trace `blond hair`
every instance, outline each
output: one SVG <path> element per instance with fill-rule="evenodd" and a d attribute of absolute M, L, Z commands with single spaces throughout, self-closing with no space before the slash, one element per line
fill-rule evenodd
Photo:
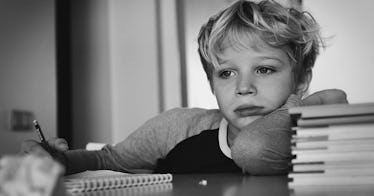
<path fill-rule="evenodd" d="M 319 26 L 311 15 L 307 12 L 302 12 L 292 8 L 287 8 L 276 2 L 268 0 L 259 2 L 258 3 L 246 0 L 239 0 L 210 18 L 207 23 L 202 26 L 198 38 L 199 49 L 198 50 L 203 67 L 207 75 L 208 80 L 212 83 L 212 76 L 213 70 L 219 66 L 219 60 L 225 45 L 239 49 L 251 47 L 242 39 L 247 39 L 252 43 L 258 41 L 262 41 L 272 47 L 279 48 L 285 51 L 291 60 L 295 77 L 295 81 L 297 84 L 304 81 L 307 74 L 312 68 L 319 53 L 319 47 L 323 45 L 319 30 Z"/>

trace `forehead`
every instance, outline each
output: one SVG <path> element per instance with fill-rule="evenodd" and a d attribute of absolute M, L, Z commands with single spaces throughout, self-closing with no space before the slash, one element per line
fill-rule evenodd
<path fill-rule="evenodd" d="M 289 64 L 290 62 L 287 54 L 284 48 L 280 48 L 274 47 L 268 44 L 262 40 L 259 36 L 255 34 L 251 35 L 245 34 L 239 35 L 235 39 L 234 37 L 228 36 L 222 40 L 219 51 L 217 54 L 217 58 L 220 62 L 229 60 L 240 54 L 246 54 L 251 56 L 255 58 L 269 59 L 273 59 L 278 60 L 285 64 Z"/>

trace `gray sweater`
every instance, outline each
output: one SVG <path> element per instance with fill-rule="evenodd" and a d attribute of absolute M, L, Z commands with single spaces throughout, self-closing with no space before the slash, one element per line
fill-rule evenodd
<path fill-rule="evenodd" d="M 75 150 L 65 152 L 65 160 L 63 161 L 66 165 L 68 174 L 89 170 L 107 169 L 133 173 L 150 173 L 154 171 L 159 160 L 164 158 L 180 143 L 207 130 L 219 131 L 220 126 L 223 116 L 219 110 L 211 110 L 195 108 L 190 109 L 184 108 L 177 108 L 165 112 L 149 120 L 135 131 L 123 141 L 113 146 L 107 145 L 102 149 L 97 151 Z M 291 107 L 301 105 L 301 100 L 296 96 L 290 96 L 286 104 L 277 110 L 263 117 L 256 120 L 238 134 L 231 148 L 232 161 L 244 172 L 255 175 L 264 175 L 285 174 L 289 169 L 289 163 L 291 159 L 290 142 L 291 137 L 290 126 L 290 120 L 287 109 Z M 209 145 L 219 145 L 217 143 Z"/>

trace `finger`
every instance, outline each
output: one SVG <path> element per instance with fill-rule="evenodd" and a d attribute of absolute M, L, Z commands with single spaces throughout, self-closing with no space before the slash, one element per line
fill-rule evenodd
<path fill-rule="evenodd" d="M 315 93 L 311 95 L 310 95 L 302 100 L 304 105 L 308 105 L 306 106 L 313 105 L 319 105 L 323 104 L 323 101 L 320 95 L 319 97 L 319 94 Z"/>
<path fill-rule="evenodd" d="M 326 89 L 328 90 L 323 90 L 316 92 L 311 95 L 302 100 L 305 105 L 316 105 L 327 104 L 331 104 L 348 103 L 347 98 L 347 96 L 345 92 L 341 90 L 337 89 Z"/>
<path fill-rule="evenodd" d="M 54 138 L 50 140 L 48 140 L 48 144 L 54 149 L 58 150 L 59 151 L 64 151 L 68 150 L 68 145 L 66 141 L 67 140 L 65 140 L 61 138 Z"/>
<path fill-rule="evenodd" d="M 49 155 L 47 151 L 46 151 L 41 147 L 39 143 L 33 140 L 27 140 L 23 142 L 21 146 L 21 152 L 22 154 L 26 154 L 31 153 L 40 156 L 47 156 Z"/>
<path fill-rule="evenodd" d="M 57 149 L 61 151 L 67 151 L 69 149 L 68 144 L 66 140 L 61 138 L 57 138 L 59 139 L 56 139 L 55 143 L 56 147 L 55 145 L 56 149 Z"/>
<path fill-rule="evenodd" d="M 38 142 L 37 142 L 33 140 L 26 140 L 22 142 L 20 152 L 26 154 L 24 153 L 28 153 L 32 151 L 32 148 L 33 150 L 35 146 L 39 145 Z"/>
<path fill-rule="evenodd" d="M 294 107 L 301 106 L 302 104 L 301 98 L 300 96 L 295 94 L 291 94 L 288 98 L 285 103 L 281 108 L 285 108 L 288 109 Z"/>

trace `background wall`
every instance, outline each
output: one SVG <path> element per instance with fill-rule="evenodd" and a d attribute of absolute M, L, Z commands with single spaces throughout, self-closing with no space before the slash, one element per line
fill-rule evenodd
<path fill-rule="evenodd" d="M 140 1 L 136 0 L 110 0 L 106 1 L 98 0 L 73 0 L 72 5 L 72 17 L 73 25 L 72 29 L 73 89 L 73 133 L 73 148 L 83 148 L 88 142 L 115 143 L 122 140 L 147 120 L 165 110 L 180 106 L 181 101 L 180 90 L 180 73 L 179 56 L 176 23 L 175 2 L 171 0 Z"/>
<path fill-rule="evenodd" d="M 156 34 L 156 17 L 155 1 L 143 1 L 131 0 L 127 1 L 117 0 L 112 0 L 109 5 L 110 15 L 110 27 L 111 75 L 111 97 L 113 113 L 112 126 L 113 124 L 113 142 L 117 142 L 123 139 L 130 133 L 152 116 L 156 115 L 159 111 L 158 104 L 158 82 Z"/>
<path fill-rule="evenodd" d="M 72 21 L 71 34 L 72 84 L 73 106 L 73 139 L 72 148 L 84 148 L 87 142 L 115 143 L 123 139 L 152 116 L 171 108 L 180 106 L 181 102 L 180 90 L 180 70 L 176 15 L 176 5 L 174 0 L 139 1 L 135 0 L 71 0 Z M 48 138 L 56 136 L 56 86 L 55 1 L 45 0 L 15 0 L 11 1 L 0 1 L 0 92 L 0 155 L 18 152 L 21 142 L 29 138 L 37 139 L 35 133 L 31 130 L 27 132 L 12 132 L 9 128 L 9 114 L 11 109 L 20 109 L 34 112 L 35 118 L 39 120 Z"/>
<path fill-rule="evenodd" d="M 13 153 L 18 152 L 21 141 L 28 139 L 37 139 L 35 132 L 31 130 L 24 132 L 15 132 L 10 129 L 10 111 L 14 109 L 32 111 L 44 130 L 46 137 L 56 137 L 56 79 L 55 54 L 54 1 L 46 0 L 14 0 L 10 1 L 2 0 L 0 3 L 0 92 L 0 156 L 7 153 Z"/>
<path fill-rule="evenodd" d="M 212 93 L 205 73 L 201 64 L 197 49 L 198 48 L 197 39 L 199 31 L 202 25 L 207 21 L 209 17 L 216 13 L 223 8 L 230 4 L 230 1 L 222 0 L 184 0 L 185 10 L 185 24 L 186 56 L 187 81 L 188 101 L 188 107 L 214 108 L 218 108 L 215 98 Z"/>
<path fill-rule="evenodd" d="M 374 102 L 374 89 L 372 85 L 374 82 L 374 52 L 373 48 L 374 38 L 374 23 L 372 22 L 374 19 L 374 1 L 370 0 L 350 1 L 352 0 L 303 0 L 304 8 L 312 13 L 321 26 L 324 37 L 330 37 L 327 41 L 327 47 L 317 59 L 313 73 L 313 79 L 310 88 L 311 92 L 327 88 L 339 88 L 345 90 L 348 95 L 348 99 L 351 103 L 366 102 Z"/>

